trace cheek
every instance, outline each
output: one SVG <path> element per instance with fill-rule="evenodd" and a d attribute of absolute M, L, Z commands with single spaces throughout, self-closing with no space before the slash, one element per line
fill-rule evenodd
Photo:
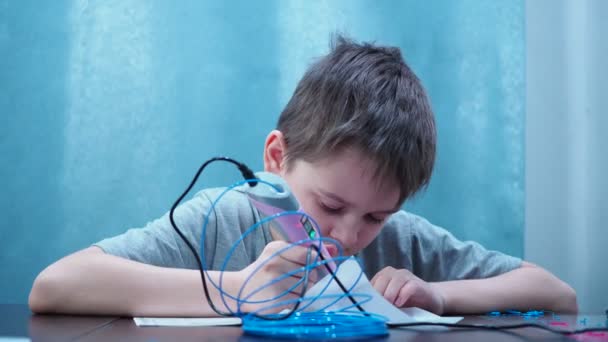
<path fill-rule="evenodd" d="M 307 201 L 305 199 L 300 202 L 301 210 L 307 214 L 312 217 L 317 225 L 317 227 L 320 231 L 322 236 L 327 236 L 329 231 L 330 223 L 330 218 L 327 213 L 322 210 L 311 200 Z"/>
<path fill-rule="evenodd" d="M 319 210 L 315 210 L 313 206 L 313 209 L 308 210 L 310 209 L 303 208 L 304 212 L 311 216 L 315 221 L 318 226 L 317 228 L 320 230 L 322 236 L 327 236 L 328 234 L 329 226 L 329 222 L 328 218 L 326 214 Z"/>
<path fill-rule="evenodd" d="M 383 224 L 374 224 L 376 225 L 372 225 L 364 227 L 362 231 L 359 234 L 358 249 L 362 249 L 366 247 L 376 238 L 383 226 Z"/>

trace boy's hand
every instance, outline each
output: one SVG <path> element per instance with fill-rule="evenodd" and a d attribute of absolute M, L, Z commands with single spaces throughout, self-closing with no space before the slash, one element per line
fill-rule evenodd
<path fill-rule="evenodd" d="M 274 280 L 288 273 L 304 267 L 308 259 L 311 264 L 317 255 L 315 251 L 304 246 L 294 246 L 275 256 L 271 256 L 290 244 L 283 241 L 273 241 L 266 246 L 257 260 L 242 270 L 237 272 L 234 284 L 227 285 L 230 289 L 229 293 L 236 297 L 240 289 L 243 288 L 240 298 L 249 301 L 265 301 L 258 303 L 246 303 L 241 306 L 241 311 L 248 312 L 253 312 L 262 308 L 268 307 L 281 301 L 297 299 L 302 291 L 303 282 L 296 286 L 294 285 L 304 277 L 304 271 L 299 272 L 271 285 Z M 281 306 L 261 312 L 259 314 L 265 314 L 279 312 L 284 309 L 294 308 L 295 302 Z M 307 289 L 311 288 L 318 279 L 317 271 L 311 270 L 308 274 Z M 274 300 L 269 300 L 281 296 Z"/>
<path fill-rule="evenodd" d="M 396 269 L 390 266 L 383 269 L 374 276 L 371 281 L 372 286 L 390 302 L 399 307 L 418 307 L 440 315 L 444 312 L 444 299 L 440 291 L 431 284 L 424 281 L 405 269 Z"/>

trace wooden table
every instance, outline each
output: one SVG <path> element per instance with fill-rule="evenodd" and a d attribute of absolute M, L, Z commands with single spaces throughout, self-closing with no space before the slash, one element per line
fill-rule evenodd
<path fill-rule="evenodd" d="M 32 315 L 26 305 L 0 304 L 0 337 L 28 337 L 33 341 L 214 341 L 228 341 L 251 342 L 267 341 L 268 339 L 245 335 L 240 327 L 137 327 L 131 318 L 88 316 Z M 389 337 L 374 339 L 378 341 L 488 341 L 493 342 L 538 340 L 543 341 L 575 341 L 572 339 L 534 328 L 527 328 L 505 331 L 493 331 L 477 329 L 452 329 L 432 327 L 424 329 L 420 328 L 410 329 L 398 328 L 389 330 Z M 608 323 L 605 315 L 562 315 L 558 317 L 547 316 L 534 321 L 557 328 L 565 329 L 604 326 Z M 459 323 L 474 324 L 504 325 L 529 322 L 520 316 L 500 317 L 482 315 L 478 316 L 468 316 Z M 594 341 L 608 341 L 608 332 L 604 337 L 582 336 Z M 337 341 L 345 341 L 349 339 L 341 339 Z"/>

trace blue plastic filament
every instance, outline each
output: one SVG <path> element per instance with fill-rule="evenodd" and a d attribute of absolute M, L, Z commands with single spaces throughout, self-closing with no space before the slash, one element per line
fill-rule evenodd
<path fill-rule="evenodd" d="M 376 315 L 365 314 L 358 312 L 298 312 L 285 319 L 277 320 L 266 320 L 258 318 L 254 316 L 247 316 L 243 317 L 243 329 L 246 334 L 274 338 L 305 339 L 361 338 L 380 337 L 388 335 L 388 329 L 383 318 Z"/>
<path fill-rule="evenodd" d="M 225 305 L 230 311 L 231 315 L 241 317 L 245 334 L 274 338 L 303 339 L 365 338 L 388 336 L 388 330 L 385 317 L 355 310 L 351 307 L 336 312 L 326 311 L 304 312 L 304 310 L 317 298 L 328 298 L 335 299 L 334 303 L 348 296 L 359 298 L 359 305 L 369 299 L 369 295 L 351 293 L 349 288 L 340 296 L 332 295 L 324 295 L 327 285 L 316 298 L 304 298 L 281 301 L 282 295 L 257 302 L 249 300 L 249 296 L 242 298 L 241 293 L 237 295 L 226 293 L 222 288 L 223 273 L 221 274 L 218 284 L 209 278 L 209 282 L 218 290 Z M 204 272 L 207 272 L 205 259 L 204 242 L 208 220 L 218 201 L 229 191 L 252 180 L 238 182 L 227 188 L 213 201 L 204 220 L 202 230 L 200 245 L 200 257 Z M 340 245 L 335 241 L 320 236 L 316 236 L 306 241 L 300 241 L 292 243 L 287 248 L 277 252 L 272 257 L 276 257 L 287 249 L 309 242 L 317 244 L 330 241 L 339 248 L 339 255 L 331 260 L 338 262 L 348 259 L 342 253 Z M 267 217 L 248 228 L 229 251 L 219 272 L 224 272 L 237 245 L 249 234 L 276 217 Z M 305 266 L 261 286 L 259 290 L 265 287 L 270 286 L 295 272 L 301 272 L 305 274 L 301 281 L 306 281 L 308 272 L 325 263 L 317 258 L 313 259 Z M 287 304 L 297 305 L 298 310 L 290 314 L 260 314 L 260 312 Z M 268 301 L 268 306 L 254 313 L 241 312 L 241 305 L 248 303 L 260 304 Z M 238 304 L 234 312 L 227 303 L 226 299 L 233 300 Z M 285 212 L 278 215 L 304 215 L 300 212 Z M 257 180 L 269 187 L 273 184 Z M 312 223 L 317 226 L 315 220 L 309 217 Z M 256 275 L 254 271 L 250 277 Z M 363 275 L 361 271 L 359 278 Z"/>

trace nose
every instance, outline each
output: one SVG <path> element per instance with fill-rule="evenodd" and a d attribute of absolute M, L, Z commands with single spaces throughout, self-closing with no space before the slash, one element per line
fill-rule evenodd
<path fill-rule="evenodd" d="M 338 219 L 333 221 L 330 229 L 328 233 L 329 237 L 336 240 L 341 244 L 344 249 L 349 250 L 354 248 L 357 242 L 359 228 L 356 220 L 348 217 L 343 217 L 342 219 Z"/>

